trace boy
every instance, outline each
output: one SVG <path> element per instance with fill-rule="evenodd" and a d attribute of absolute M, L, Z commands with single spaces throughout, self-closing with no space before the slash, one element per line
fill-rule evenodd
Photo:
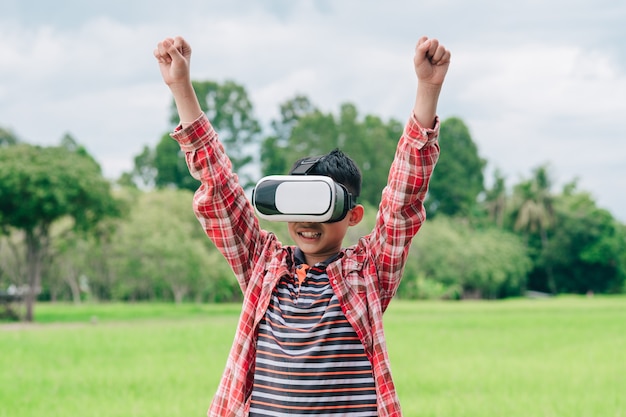
<path fill-rule="evenodd" d="M 414 63 L 418 84 L 414 109 L 398 145 L 381 201 L 374 230 L 352 247 L 342 249 L 341 244 L 348 228 L 359 223 L 363 216 L 363 205 L 352 204 L 342 220 L 324 223 L 288 222 L 288 230 L 296 246 L 283 246 L 273 234 L 261 229 L 252 207 L 239 184 L 217 135 L 199 105 L 190 81 L 191 47 L 182 37 L 163 39 L 154 51 L 163 78 L 173 95 L 181 123 L 172 135 L 185 153 L 190 173 L 202 183 L 194 196 L 194 210 L 203 228 L 231 265 L 244 294 L 243 306 L 234 342 L 217 392 L 208 411 L 208 416 L 276 416 L 297 415 L 350 416 L 401 416 L 400 405 L 393 383 L 382 325 L 382 315 L 398 287 L 411 240 L 426 219 L 423 204 L 430 178 L 439 154 L 437 139 L 439 124 L 436 114 L 438 98 L 450 61 L 450 52 L 435 39 L 421 38 L 416 45 Z M 329 176 L 355 196 L 360 192 L 360 174 L 352 161 L 339 151 L 333 151 L 313 165 L 312 174 Z"/>

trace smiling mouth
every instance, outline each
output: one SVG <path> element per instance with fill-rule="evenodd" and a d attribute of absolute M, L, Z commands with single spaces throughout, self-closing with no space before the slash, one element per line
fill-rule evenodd
<path fill-rule="evenodd" d="M 321 235 L 321 233 L 315 232 L 299 232 L 298 234 L 302 237 L 308 239 L 315 239 L 320 237 Z"/>

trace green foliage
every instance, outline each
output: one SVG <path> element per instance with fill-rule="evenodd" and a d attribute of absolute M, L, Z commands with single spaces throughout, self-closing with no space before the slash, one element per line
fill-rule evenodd
<path fill-rule="evenodd" d="M 380 118 L 370 115 L 360 118 L 356 106 L 349 103 L 341 105 L 339 114 L 324 113 L 312 105 L 305 97 L 299 96 L 281 105 L 281 118 L 272 122 L 275 134 L 266 138 L 261 146 L 262 151 L 261 156 L 263 175 L 284 174 L 288 172 L 294 162 L 301 157 L 325 154 L 338 147 L 352 158 L 361 169 L 363 176 L 363 181 L 360 201 L 375 205 L 379 203 L 382 190 L 386 183 L 388 171 L 395 152 L 395 147 L 404 127 L 394 119 L 385 124 Z"/>
<path fill-rule="evenodd" d="M 154 148 L 146 146 L 134 161 L 134 170 L 121 176 L 115 191 L 125 199 L 125 209 L 111 194 L 110 185 L 103 179 L 97 161 L 68 133 L 57 148 L 42 148 L 22 144 L 12 132 L 0 128 L 0 286 L 16 283 L 41 287 L 40 299 L 84 301 L 90 297 L 103 300 L 197 300 L 220 301 L 238 299 L 241 295 L 228 266 L 203 233 L 191 211 L 190 192 L 198 188 L 198 182 L 189 175 L 183 153 L 166 132 Z M 626 292 L 626 230 L 608 211 L 598 208 L 589 193 L 578 192 L 574 182 L 555 194 L 549 169 L 543 164 L 508 190 L 505 177 L 496 169 L 491 188 L 483 190 L 484 165 L 466 125 L 458 117 L 442 121 L 440 140 L 442 153 L 430 185 L 426 206 L 429 219 L 413 245 L 398 298 L 422 298 L 501 297 L 520 294 L 526 289 L 550 292 L 603 293 Z M 250 173 L 258 153 L 263 175 L 286 173 L 298 157 L 323 154 L 338 147 L 352 157 L 363 172 L 363 187 L 359 200 L 366 208 L 364 221 L 349 229 L 344 244 L 349 246 L 372 229 L 380 198 L 404 123 L 394 120 L 385 121 L 374 115 L 360 115 L 355 105 L 344 102 L 336 113 L 324 113 L 305 96 L 297 96 L 280 104 L 280 116 L 271 122 L 272 134 L 263 137 L 245 88 L 231 81 L 220 83 L 208 81 L 193 83 L 202 108 L 215 127 L 245 188 L 253 184 Z M 284 223 L 261 222 L 262 226 L 275 232 L 283 243 L 292 243 Z M 112 221 L 107 215 L 126 213 L 127 217 Z M 172 102 L 172 127 L 179 122 Z M 82 291 L 79 284 L 87 278 L 89 292 Z M 24 277 L 42 276 L 43 282 L 28 280 Z M 172 188 L 187 191 L 178 195 Z M 162 191 L 145 193 L 154 188 Z"/>
<path fill-rule="evenodd" d="M 290 137 L 294 128 L 302 117 L 317 111 L 307 97 L 299 95 L 285 102 L 280 105 L 280 120 L 271 120 L 271 124 L 274 134 L 265 138 L 261 144 L 261 169 L 264 175 L 283 174 L 288 172 L 293 162 L 297 159 L 290 155 L 289 142 Z"/>
<path fill-rule="evenodd" d="M 69 290 L 72 299 L 76 304 L 88 299 L 89 295 L 87 272 L 91 263 L 97 259 L 93 257 L 92 248 L 96 243 L 94 236 L 73 232 L 67 225 L 68 218 L 56 223 L 51 231 L 52 238 L 50 260 L 43 272 L 43 279 L 42 292 L 38 299 L 49 299 L 55 301 L 60 296 Z M 81 285 L 86 278 L 87 280 Z"/>
<path fill-rule="evenodd" d="M 211 81 L 192 81 L 193 86 L 201 107 L 218 133 L 221 141 L 232 162 L 234 171 L 238 173 L 243 186 L 248 188 L 255 184 L 247 170 L 256 159 L 258 140 L 262 128 L 253 113 L 253 106 L 244 87 L 232 81 L 226 81 L 222 84 Z M 155 186 L 159 188 L 172 187 L 191 190 L 197 189 L 199 183 L 189 175 L 184 156 L 178 145 L 167 132 L 163 135 L 154 149 L 146 146 L 135 159 L 133 171 L 125 174 L 122 179 L 125 184 L 132 183 L 149 187 Z M 170 121 L 173 128 L 179 124 L 178 113 L 172 99 Z"/>
<path fill-rule="evenodd" d="M 382 191 L 387 182 L 388 174 L 395 153 L 395 149 L 403 131 L 403 124 L 393 119 L 386 122 L 376 116 L 366 114 L 362 121 L 354 120 L 354 124 L 358 127 L 350 137 L 347 133 L 342 133 L 346 139 L 343 146 L 347 154 L 353 157 L 362 172 L 363 178 L 363 183 L 360 201 L 377 206 L 380 201 Z M 342 128 L 344 132 L 348 132 L 349 127 L 343 121 Z"/>
<path fill-rule="evenodd" d="M 534 169 L 531 177 L 514 186 L 508 227 L 515 232 L 523 236 L 533 263 L 533 269 L 529 277 L 529 289 L 558 294 L 558 288 L 555 280 L 553 267 L 551 262 L 540 263 L 539 259 L 549 254 L 550 240 L 550 234 L 553 230 L 555 225 L 554 212 L 554 197 L 552 191 L 552 180 L 548 167 L 544 165 Z"/>
<path fill-rule="evenodd" d="M 528 282 L 529 289 L 554 293 L 619 292 L 623 291 L 624 275 L 624 264 L 621 260 L 626 249 L 626 239 L 621 225 L 605 210 L 598 208 L 589 193 L 576 191 L 576 182 L 566 184 L 560 194 L 554 194 L 551 190 L 552 181 L 548 168 L 543 165 L 534 170 L 531 178 L 522 181 L 514 187 L 510 213 L 510 227 L 524 237 L 533 265 Z"/>
<path fill-rule="evenodd" d="M 541 253 L 537 261 L 537 269 L 545 270 L 549 267 L 553 271 L 555 284 L 559 292 L 578 293 L 594 292 L 599 293 L 615 293 L 621 291 L 625 280 L 623 259 L 626 252 L 626 235 L 624 226 L 615 221 L 608 211 L 598 208 L 588 193 L 578 192 L 571 188 L 554 200 L 554 218 L 555 226 L 549 243 Z"/>
<path fill-rule="evenodd" d="M 483 169 L 486 163 L 478 154 L 477 148 L 471 137 L 469 130 L 460 118 L 448 118 L 441 123 L 439 140 L 441 152 L 437 166 L 431 180 L 426 207 L 428 213 L 432 216 L 439 214 L 467 217 L 473 210 L 477 203 L 478 197 L 484 189 Z"/>
<path fill-rule="evenodd" d="M 147 146 L 144 146 L 142 152 L 134 158 L 134 167 L 132 173 L 127 174 L 131 179 L 135 179 L 139 184 L 134 185 L 142 185 L 145 187 L 150 187 L 154 185 L 158 170 L 155 165 L 155 156 L 154 151 Z"/>
<path fill-rule="evenodd" d="M 520 232 L 527 236 L 531 234 L 538 234 L 544 236 L 554 225 L 553 211 L 552 180 L 547 166 L 540 166 L 534 169 L 531 178 L 518 183 L 514 188 L 512 217 L 513 223 L 513 230 Z"/>
<path fill-rule="evenodd" d="M 493 228 L 480 230 L 472 229 L 461 221 L 441 216 L 424 224 L 411 249 L 408 265 L 409 271 L 416 271 L 416 276 L 405 276 L 407 280 L 428 279 L 441 283 L 446 289 L 446 297 L 453 298 L 457 295 L 466 298 L 493 298 L 509 295 L 519 294 L 525 286 L 526 275 L 530 269 L 531 265 L 522 241 L 516 236 L 508 232 Z"/>
<path fill-rule="evenodd" d="M 165 134 L 157 145 L 155 151 L 154 158 L 152 165 L 156 171 L 155 185 L 159 188 L 172 187 L 172 186 L 183 189 L 194 191 L 199 187 L 200 183 L 189 174 L 184 155 L 179 146 L 168 134 Z"/>
<path fill-rule="evenodd" d="M 255 160 L 254 156 L 255 152 L 253 147 L 261 130 L 260 124 L 253 114 L 253 106 L 244 87 L 232 81 L 226 81 L 221 84 L 210 81 L 194 81 L 193 86 L 202 109 L 207 115 L 218 134 L 232 163 L 234 171 L 238 173 L 243 186 L 247 188 L 253 184 L 252 180 L 245 172 L 244 168 Z M 177 113 L 173 112 L 171 121 L 177 124 L 178 120 Z"/>
<path fill-rule="evenodd" d="M 116 205 L 110 194 L 110 184 L 101 175 L 100 168 L 93 160 L 77 153 L 69 151 L 62 147 L 40 147 L 23 144 L 0 149 L 0 211 L 2 215 L 0 223 L 4 227 L 13 227 L 31 232 L 40 227 L 47 227 L 55 221 L 65 216 L 73 217 L 76 227 L 86 230 L 107 215 L 116 213 Z"/>
<path fill-rule="evenodd" d="M 506 216 L 508 195 L 507 194 L 506 179 L 499 169 L 495 169 L 494 174 L 493 183 L 491 188 L 485 191 L 485 197 L 483 202 L 484 208 L 490 221 L 499 228 L 503 228 L 505 223 Z"/>
<path fill-rule="evenodd" d="M 25 266 L 19 269 L 24 276 L 19 278 L 28 288 L 25 297 L 27 307 L 26 320 L 32 320 L 35 296 L 41 285 L 42 270 L 50 249 L 50 230 L 54 223 L 64 219 L 71 219 L 71 224 L 68 229 L 83 232 L 92 231 L 103 218 L 119 214 L 119 206 L 112 197 L 110 184 L 102 176 L 100 167 L 91 156 L 70 137 L 66 136 L 61 147 L 42 147 L 23 144 L 0 148 L 0 228 L 7 233 L 15 231 L 23 232 L 24 258 L 18 261 Z"/>
<path fill-rule="evenodd" d="M 446 285 L 439 281 L 425 277 L 422 273 L 415 271 L 414 264 L 408 264 L 405 270 L 404 278 L 401 282 L 396 295 L 397 299 L 414 300 L 432 300 L 457 299 L 461 297 L 461 290 L 459 286 L 454 284 L 450 285 Z"/>
<path fill-rule="evenodd" d="M 121 224 L 113 245 L 114 257 L 113 267 L 116 278 L 113 297 L 117 299 L 172 299 L 178 303 L 190 297 L 205 300 L 233 300 L 234 292 L 238 287 L 231 272 L 224 260 L 203 234 L 192 212 L 192 192 L 184 190 L 166 189 L 141 194 L 129 215 L 128 221 Z"/>

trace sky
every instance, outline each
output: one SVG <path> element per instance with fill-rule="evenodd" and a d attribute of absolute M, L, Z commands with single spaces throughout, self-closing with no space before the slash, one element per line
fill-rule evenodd
<path fill-rule="evenodd" d="M 599 206 L 610 211 L 619 221 L 626 222 L 626 4 L 621 0 L 521 0 L 517 2 L 446 0 L 255 0 L 132 0 L 38 0 L 0 0 L 0 127 L 8 129 L 25 142 L 47 146 L 57 145 L 68 132 L 100 162 L 105 176 L 111 180 L 132 169 L 134 157 L 146 146 L 154 147 L 169 128 L 171 95 L 162 81 L 152 51 L 163 37 L 184 36 L 192 46 L 192 79 L 237 82 L 245 87 L 255 107 L 255 114 L 265 126 L 278 115 L 280 103 L 302 93 L 323 111 L 337 114 L 342 103 L 354 103 L 362 116 L 366 114 L 406 121 L 413 106 L 416 84 L 412 61 L 415 43 L 423 34 L 437 39 L 452 51 L 452 61 L 438 105 L 440 118 L 460 117 L 468 127 L 481 157 L 487 161 L 486 183 L 497 168 L 506 176 L 509 187 L 532 175 L 533 169 L 547 164 L 555 182 L 555 193 L 564 184 L 578 179 L 579 189 L 590 193 Z"/>

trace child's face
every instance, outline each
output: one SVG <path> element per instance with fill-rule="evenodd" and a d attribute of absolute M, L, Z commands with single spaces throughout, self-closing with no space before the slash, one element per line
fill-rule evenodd
<path fill-rule="evenodd" d="M 363 207 L 359 205 L 349 211 L 344 219 L 340 221 L 332 223 L 298 222 L 288 222 L 288 228 L 290 235 L 294 242 L 302 251 L 305 255 L 307 264 L 312 265 L 324 261 L 330 257 L 340 252 L 344 238 L 347 232 L 348 227 L 359 223 L 363 215 Z"/>

